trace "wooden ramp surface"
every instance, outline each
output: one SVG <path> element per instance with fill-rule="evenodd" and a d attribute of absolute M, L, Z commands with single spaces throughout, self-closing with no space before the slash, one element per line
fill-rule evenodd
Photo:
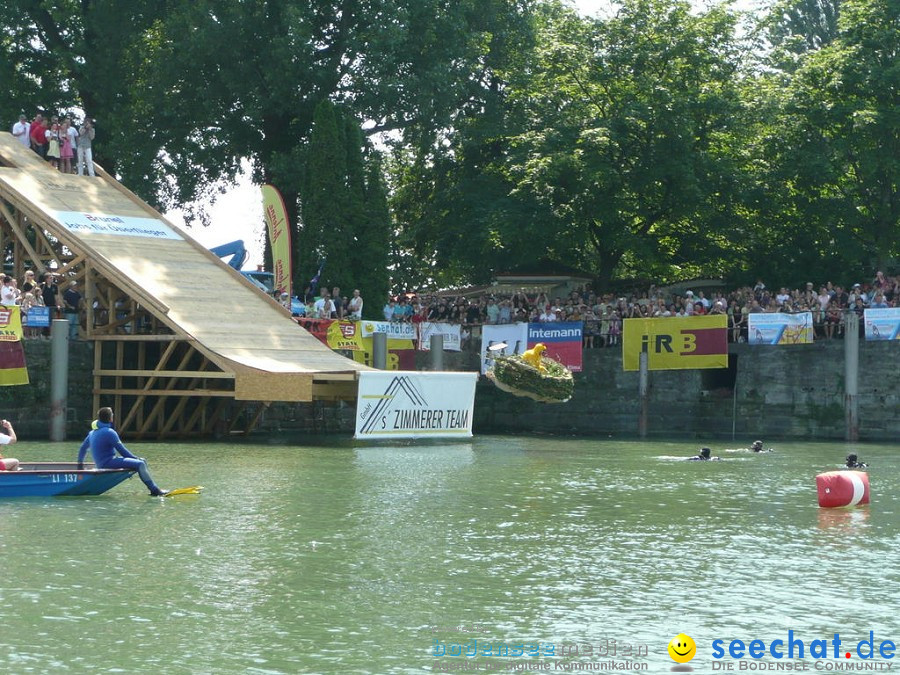
<path fill-rule="evenodd" d="M 236 398 L 252 400 L 311 400 L 312 378 L 343 380 L 355 379 L 355 373 L 369 368 L 335 353 L 291 320 L 287 311 L 185 233 L 106 174 L 93 178 L 58 173 L 21 145 L 7 132 L 0 134 L 0 196 L 26 215 L 30 222 L 65 243 L 78 254 L 85 255 L 93 267 L 118 283 L 176 334 L 195 340 L 195 347 L 225 371 L 235 373 Z"/>

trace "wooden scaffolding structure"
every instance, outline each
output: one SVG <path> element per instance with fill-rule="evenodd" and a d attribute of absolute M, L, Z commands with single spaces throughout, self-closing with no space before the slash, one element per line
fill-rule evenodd
<path fill-rule="evenodd" d="M 7 272 L 19 280 L 29 268 L 39 278 L 48 271 L 58 277 L 60 294 L 74 282 L 85 299 L 79 319 L 79 336 L 94 344 L 93 409 L 109 404 L 116 412 L 118 429 L 132 438 L 201 437 L 232 431 L 251 431 L 272 401 L 356 400 L 358 373 L 367 367 L 336 354 L 296 324 L 283 307 L 96 166 L 98 178 L 60 174 L 7 133 L 0 133 L 0 251 L 6 252 Z"/>

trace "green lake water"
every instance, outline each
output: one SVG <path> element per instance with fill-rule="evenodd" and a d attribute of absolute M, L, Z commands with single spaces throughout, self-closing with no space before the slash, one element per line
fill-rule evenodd
<path fill-rule="evenodd" d="M 695 453 L 695 442 L 669 443 L 563 438 L 478 437 L 465 443 L 363 447 L 344 439 L 304 444 L 127 444 L 146 459 L 163 488 L 203 484 L 201 497 L 149 498 L 136 476 L 102 497 L 0 500 L 0 673 L 421 673 L 451 664 L 459 670 L 466 658 L 433 653 L 457 645 L 543 643 L 545 652 L 530 662 L 560 672 L 545 646 L 574 643 L 598 648 L 615 639 L 619 657 L 626 645 L 647 646 L 649 671 L 668 672 L 673 663 L 665 651 L 670 638 L 683 631 L 698 642 L 695 672 L 712 672 L 711 644 L 714 639 L 785 639 L 789 629 L 809 640 L 840 634 L 847 645 L 869 635 L 900 642 L 897 600 L 900 581 L 900 456 L 897 446 L 774 442 L 775 454 L 731 454 L 714 445 L 721 462 L 682 462 L 674 458 Z M 814 475 L 837 467 L 852 449 L 871 464 L 873 505 L 851 511 L 817 508 Z M 77 444 L 22 443 L 9 453 L 25 461 L 74 459 Z M 522 657 L 476 658 L 468 661 L 482 672 L 525 668 Z M 606 662 L 595 653 L 567 663 Z"/>

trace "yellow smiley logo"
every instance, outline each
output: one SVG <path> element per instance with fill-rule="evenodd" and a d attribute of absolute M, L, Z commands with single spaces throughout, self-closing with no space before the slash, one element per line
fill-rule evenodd
<path fill-rule="evenodd" d="M 692 638 L 684 633 L 680 633 L 671 640 L 668 645 L 668 653 L 673 660 L 678 663 L 686 663 L 692 659 L 696 653 L 696 644 Z"/>

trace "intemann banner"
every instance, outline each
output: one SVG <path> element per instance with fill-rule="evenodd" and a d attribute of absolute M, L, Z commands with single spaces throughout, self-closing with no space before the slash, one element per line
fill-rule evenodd
<path fill-rule="evenodd" d="M 728 367 L 727 316 L 723 315 L 637 319 L 624 320 L 623 343 L 623 367 L 625 371 L 640 370 L 640 353 L 645 350 L 648 354 L 648 370 L 724 368 Z"/>
<path fill-rule="evenodd" d="M 360 373 L 356 418 L 355 439 L 387 438 L 446 437 L 450 438 L 471 437 L 475 390 L 478 374 L 473 372 L 463 373 L 404 371 L 389 372 L 379 371 L 365 371 Z"/>
<path fill-rule="evenodd" d="M 893 308 L 882 308 L 866 309 L 864 313 L 865 335 L 866 340 L 896 340 L 900 339 L 900 307 Z"/>
<path fill-rule="evenodd" d="M 809 344 L 813 342 L 813 328 L 811 312 L 803 312 L 795 314 L 779 313 L 749 313 L 748 336 L 748 343 L 754 345 L 760 345 Z"/>
<path fill-rule="evenodd" d="M 546 346 L 545 356 L 556 360 L 572 372 L 582 372 L 582 345 L 583 321 L 575 322 L 528 323 L 528 349 L 533 348 L 537 343 L 542 343 Z"/>

